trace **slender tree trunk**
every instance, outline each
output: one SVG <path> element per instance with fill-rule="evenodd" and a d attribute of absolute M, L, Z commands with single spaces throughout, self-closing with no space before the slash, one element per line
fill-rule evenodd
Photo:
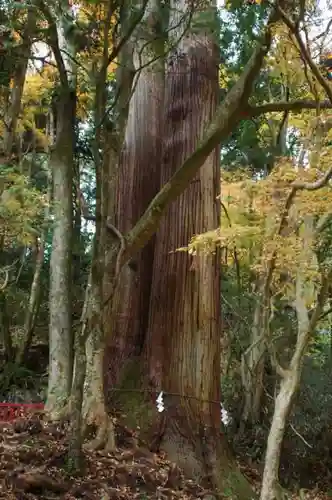
<path fill-rule="evenodd" d="M 91 424 L 97 426 L 97 437 L 89 446 L 95 449 L 106 444 L 106 449 L 110 451 L 115 448 L 114 430 L 112 421 L 107 414 L 103 397 L 102 358 L 104 348 L 101 316 L 102 318 L 102 292 L 103 248 L 100 244 L 100 227 L 97 227 L 94 242 L 91 270 L 89 276 L 81 322 L 81 328 L 75 339 L 75 367 L 69 409 L 71 424 L 69 435 L 69 446 L 68 455 L 70 468 L 73 472 L 81 471 L 83 458 L 82 449 L 85 427 Z M 96 415 L 100 418 L 97 422 Z M 83 391 L 86 396 L 83 398 Z M 93 407 L 88 406 L 92 403 Z"/>
<path fill-rule="evenodd" d="M 109 450 L 115 448 L 113 423 L 106 411 L 103 387 L 103 358 L 105 347 L 105 340 L 103 318 L 103 289 L 105 270 L 105 254 L 108 242 L 106 228 L 109 215 L 109 199 L 112 195 L 114 189 L 113 180 L 109 174 L 116 168 L 110 159 L 114 160 L 114 137 L 105 125 L 106 108 L 107 98 L 106 85 L 109 51 L 109 32 L 112 15 L 112 8 L 111 3 L 105 17 L 103 53 L 100 70 L 96 74 L 95 100 L 94 113 L 95 136 L 92 147 L 95 165 L 96 177 L 96 229 L 94 240 L 91 268 L 85 298 L 80 331 L 77 336 L 75 344 L 75 370 L 70 403 L 71 425 L 69 456 L 72 468 L 78 469 L 82 456 L 82 441 L 86 427 L 91 425 L 96 427 L 96 439 L 88 444 L 90 448 L 97 449 L 105 446 Z"/>
<path fill-rule="evenodd" d="M 45 239 L 45 235 L 42 235 L 37 252 L 35 267 L 27 309 L 25 314 L 24 331 L 24 336 L 22 344 L 16 355 L 16 363 L 21 364 L 23 363 L 27 355 L 31 345 L 40 303 L 41 283 L 41 274 L 44 261 Z"/>
<path fill-rule="evenodd" d="M 48 394 L 46 407 L 52 416 L 64 405 L 70 393 L 72 376 L 73 356 L 73 344 L 71 322 L 71 262 L 72 240 L 72 169 L 74 140 L 73 133 L 73 122 L 75 114 L 75 103 L 76 97 L 75 92 L 63 88 L 59 98 L 57 118 L 57 136 L 55 145 L 51 155 L 50 163 L 53 174 L 53 193 L 54 221 L 50 270 L 50 352 Z"/>
<path fill-rule="evenodd" d="M 105 345 L 103 327 L 103 283 L 105 256 L 105 233 L 102 215 L 104 211 L 103 206 L 106 202 L 107 194 L 105 178 L 103 197 L 103 177 L 105 173 L 105 169 L 109 167 L 109 157 L 107 153 L 108 150 L 104 143 L 104 156 L 99 164 L 96 156 L 96 229 L 93 244 L 91 267 L 85 294 L 85 298 L 81 321 L 81 327 L 75 338 L 75 362 L 73 382 L 69 405 L 69 410 L 71 425 L 69 436 L 69 444 L 68 457 L 71 470 L 77 472 L 81 470 L 83 457 L 82 448 L 85 429 L 89 426 L 95 426 L 97 432 L 96 439 L 88 444 L 89 448 L 96 449 L 105 446 L 109 451 L 115 447 L 113 423 L 106 411 L 103 387 L 103 356 Z M 100 108 L 96 106 L 97 111 L 95 118 L 96 124 L 104 109 L 103 89 L 97 85 L 96 94 L 96 103 L 100 102 Z M 99 150 L 105 130 L 100 130 L 96 135 L 96 142 Z"/>
<path fill-rule="evenodd" d="M 268 439 L 267 445 L 260 500 L 282 500 L 278 478 L 281 449 L 287 423 L 300 382 L 302 372 L 303 360 L 323 309 L 326 300 L 331 274 L 321 273 L 321 285 L 318 294 L 306 273 L 306 269 L 318 268 L 317 258 L 313 250 L 315 241 L 315 231 L 312 214 L 304 216 L 304 224 L 300 231 L 302 238 L 302 251 L 299 257 L 295 288 L 295 297 L 294 304 L 297 316 L 297 340 L 292 358 L 287 369 L 282 368 L 273 355 L 272 360 L 281 379 L 280 388 L 275 403 L 274 411 Z M 316 306 L 309 319 L 307 304 L 315 302 Z M 292 213 L 297 215 L 296 204 Z"/>
<path fill-rule="evenodd" d="M 50 321 L 49 326 L 50 348 L 48 390 L 46 408 L 52 418 L 59 418 L 70 395 L 71 389 L 74 358 L 73 351 L 72 315 L 71 298 L 73 226 L 73 175 L 75 136 L 76 98 L 76 81 L 77 69 L 75 63 L 76 47 L 66 38 L 65 21 L 65 16 L 71 16 L 70 4 L 65 0 L 58 14 L 56 32 L 53 37 L 57 36 L 57 44 L 52 47 L 56 57 L 60 78 L 60 84 L 56 104 L 56 140 L 50 156 L 50 164 L 53 177 L 53 207 L 54 219 L 51 260 L 50 265 Z"/>
<path fill-rule="evenodd" d="M 4 346 L 4 350 L 5 358 L 7 362 L 11 362 L 14 357 L 14 348 L 10 328 L 10 321 L 7 310 L 7 303 L 6 296 L 4 292 L 0 292 L 0 324 L 1 340 Z"/>
<path fill-rule="evenodd" d="M 91 449 L 105 448 L 109 451 L 115 449 L 115 439 L 113 422 L 107 413 L 104 397 L 103 376 L 103 361 L 105 346 L 105 337 L 103 329 L 103 278 L 105 274 L 105 251 L 107 240 L 105 229 L 101 221 L 106 220 L 103 216 L 109 201 L 109 196 L 107 188 L 109 177 L 107 173 L 110 166 L 110 152 L 104 139 L 104 154 L 100 169 L 96 169 L 96 230 L 94 241 L 91 268 L 87 286 L 81 324 L 81 329 L 77 335 L 75 343 L 75 362 L 74 377 L 69 408 L 71 419 L 71 425 L 69 449 L 69 457 L 71 469 L 76 471 L 80 469 L 82 461 L 82 446 L 85 430 L 90 426 L 94 426 L 96 430 L 96 438 L 86 445 Z"/>
<path fill-rule="evenodd" d="M 39 243 L 37 240 L 37 251 L 34 274 L 31 286 L 29 300 L 25 315 L 24 330 L 24 335 L 22 344 L 16 354 L 16 364 L 23 364 L 25 360 L 32 342 L 33 336 L 40 304 L 41 292 L 41 286 L 42 270 L 44 262 L 45 246 L 47 236 L 49 229 L 49 208 L 52 198 L 52 183 L 51 181 L 52 177 L 50 172 L 48 176 L 47 205 L 44 214 L 44 228 Z"/>
<path fill-rule="evenodd" d="M 15 70 L 14 80 L 10 96 L 10 103 L 7 115 L 4 138 L 4 152 L 6 156 L 10 156 L 11 153 L 15 144 L 16 130 L 21 107 L 21 102 L 26 75 L 31 49 L 32 35 L 36 25 L 36 12 L 34 8 L 28 8 L 26 27 L 23 32 L 23 40 L 21 48 L 21 57 Z"/>
<path fill-rule="evenodd" d="M 103 317 L 103 289 L 105 285 L 105 248 L 108 243 L 104 225 L 100 226 L 99 217 L 97 217 L 95 238 L 98 240 L 92 262 L 92 270 L 95 269 L 91 276 L 91 291 L 89 295 L 86 294 L 86 300 L 90 301 L 83 306 L 87 311 L 88 318 L 93 317 L 94 321 L 88 321 L 87 328 L 88 328 L 85 347 L 86 361 L 84 396 L 82 403 L 82 409 L 83 427 L 94 426 L 97 431 L 96 439 L 88 444 L 90 448 L 96 449 L 105 446 L 109 449 L 114 447 L 114 434 L 111 419 L 107 416 L 104 394 L 103 364 L 105 345 L 105 339 Z M 102 214 L 100 219 L 104 221 L 107 216 L 107 208 L 110 194 L 107 188 L 112 192 L 114 188 L 108 174 L 109 170 L 113 170 L 113 164 L 110 158 L 111 152 L 107 147 L 105 141 L 103 159 L 101 165 L 101 175 L 97 172 L 96 178 L 97 182 L 97 208 L 96 213 Z M 109 287 L 105 286 L 109 293 Z M 115 160 L 114 154 L 111 159 Z M 95 256 L 97 251 L 99 256 Z"/>
<path fill-rule="evenodd" d="M 252 499 L 250 487 L 238 471 L 227 450 L 226 438 L 220 434 L 221 419 L 220 404 L 220 343 L 219 262 L 218 253 L 194 255 L 175 251 L 180 247 L 186 246 L 193 235 L 218 228 L 218 207 L 216 199 L 220 189 L 219 162 L 219 149 L 216 149 L 208 158 L 195 178 L 181 196 L 169 208 L 157 234 L 147 350 L 150 368 L 150 382 L 156 389 L 165 391 L 165 414 L 160 433 L 160 447 L 167 451 L 169 458 L 180 464 L 188 475 L 202 479 L 208 477 L 210 485 L 222 491 L 230 490 L 232 498 Z M 194 15 L 193 26 L 208 19 L 205 30 L 187 33 L 169 59 L 166 80 L 164 147 L 162 161 L 162 186 L 197 147 L 205 127 L 215 112 L 218 93 L 218 50 L 214 38 L 204 33 L 212 33 L 216 20 L 215 7 L 210 5 L 205 11 Z M 179 16 L 187 11 L 187 1 L 172 3 L 171 26 L 179 26 Z"/>
<path fill-rule="evenodd" d="M 286 370 L 277 365 L 278 374 L 281 375 L 281 380 L 279 392 L 275 402 L 274 412 L 268 439 L 260 500 L 278 500 L 282 498 L 280 494 L 280 486 L 278 480 L 280 456 L 286 425 L 301 378 L 303 360 L 313 333 L 320 315 L 323 309 L 327 294 L 329 277 L 323 276 L 322 283 L 315 310 L 312 315 L 310 321 L 304 297 L 304 283 L 302 279 L 297 278 L 296 306 L 298 325 L 298 332 L 295 350 L 289 366 Z"/>
<path fill-rule="evenodd" d="M 260 421 L 264 386 L 264 377 L 266 354 L 266 341 L 269 335 L 268 330 L 269 317 L 270 313 L 269 297 L 264 291 L 264 287 L 260 287 L 255 308 L 251 336 L 251 344 L 247 350 L 242 354 L 241 367 L 242 382 L 244 390 L 244 403 L 242 417 L 242 424 L 245 425 L 249 424 L 254 425 Z"/>
<path fill-rule="evenodd" d="M 77 190 L 75 186 L 80 186 L 80 169 L 79 162 L 77 159 L 75 163 L 73 183 L 74 187 L 74 203 L 73 207 L 74 211 L 73 224 L 73 234 L 72 257 L 73 261 L 72 266 L 73 292 L 72 296 L 73 298 L 73 306 L 72 311 L 73 317 L 73 321 L 77 320 L 82 312 L 82 304 L 84 301 L 84 279 L 82 279 L 82 257 L 84 254 L 84 242 L 81 234 L 82 224 L 82 216 L 80 204 L 77 195 Z"/>
<path fill-rule="evenodd" d="M 278 478 L 280 459 L 281 449 L 288 418 L 292 407 L 292 403 L 299 383 L 299 374 L 295 372 L 287 374 L 281 381 L 279 392 L 275 402 L 275 408 L 268 439 L 263 478 L 261 494 L 261 500 L 281 500 L 280 489 Z"/>

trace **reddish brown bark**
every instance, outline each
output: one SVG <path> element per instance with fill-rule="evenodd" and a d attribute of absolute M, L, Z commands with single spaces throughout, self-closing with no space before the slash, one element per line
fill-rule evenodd
<path fill-rule="evenodd" d="M 221 435 L 220 394 L 220 302 L 219 273 L 220 265 L 218 252 L 196 255 L 175 251 L 180 247 L 187 246 L 193 235 L 217 228 L 219 222 L 217 198 L 220 184 L 219 148 L 215 148 L 185 192 L 169 207 L 157 233 L 148 332 L 146 342 L 146 354 L 148 362 L 150 385 L 156 389 L 165 391 L 165 411 L 161 419 L 159 431 L 160 447 L 166 451 L 170 459 L 176 461 L 189 476 L 207 480 L 213 486 L 223 491 L 226 487 L 232 492 L 233 498 L 247 498 L 251 493 L 246 483 L 237 471 L 228 451 L 225 437 Z M 218 94 L 218 55 L 217 48 L 212 39 L 206 36 L 189 35 L 183 39 L 174 55 L 169 59 L 166 79 L 163 154 L 162 161 L 161 184 L 165 183 L 197 147 L 203 132 L 215 113 Z"/>
<path fill-rule="evenodd" d="M 116 207 L 116 215 L 115 224 L 122 234 L 126 234 L 136 223 L 144 212 L 159 188 L 161 147 L 161 114 L 163 102 L 163 69 L 160 61 L 157 62 L 136 73 L 137 79 L 133 84 L 133 93 L 130 103 L 124 145 L 120 160 Z M 142 349 L 148 320 L 150 292 L 154 251 L 154 238 L 152 238 L 145 248 L 135 256 L 135 263 L 137 268 L 134 273 L 129 267 L 123 269 L 116 297 L 114 320 L 112 324 L 105 322 L 105 332 L 107 345 L 105 355 L 105 371 L 108 377 L 107 387 L 110 388 L 117 384 L 125 364 L 130 361 L 132 355 L 139 354 Z M 136 70 L 153 59 L 151 49 L 141 52 L 146 40 L 137 40 L 134 52 L 134 63 Z M 148 7 L 153 9 L 155 2 L 151 0 Z"/>
<path fill-rule="evenodd" d="M 219 263 L 216 255 L 192 256 L 185 252 L 175 252 L 177 248 L 186 246 L 194 235 L 216 228 L 218 224 L 217 198 L 219 187 L 219 151 L 215 150 L 185 192 L 169 209 L 157 233 L 147 350 L 150 369 L 150 381 L 152 385 L 167 392 L 190 395 L 193 399 L 182 400 L 178 396 L 167 402 L 172 406 L 166 438 L 168 450 L 172 447 L 171 442 L 178 440 L 180 427 L 188 438 L 189 427 L 193 430 L 192 440 L 196 440 L 200 419 L 211 428 L 218 429 L 220 425 L 220 386 L 219 378 L 220 360 Z M 218 88 L 218 70 L 216 48 L 207 38 L 203 44 L 181 49 L 169 61 L 166 83 L 165 121 L 166 125 L 162 169 L 162 185 L 166 182 L 174 172 L 196 148 L 201 134 L 215 111 Z M 217 401 L 217 403 L 201 403 L 200 399 Z M 184 417 L 188 410 L 192 418 Z M 186 455 L 186 466 L 189 461 Z"/>

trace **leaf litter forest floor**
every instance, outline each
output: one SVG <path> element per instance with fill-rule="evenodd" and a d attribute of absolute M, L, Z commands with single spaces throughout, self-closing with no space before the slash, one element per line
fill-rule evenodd
<path fill-rule="evenodd" d="M 211 500 L 215 498 L 212 491 L 208 491 L 193 481 L 184 478 L 179 468 L 164 457 L 150 452 L 144 446 L 133 448 L 133 433 L 126 427 L 116 424 L 116 436 L 119 447 L 115 453 L 85 452 L 85 471 L 83 475 L 75 477 L 70 476 L 66 467 L 67 438 L 66 427 L 49 423 L 40 415 L 33 414 L 10 423 L 0 422 L 0 498 L 16 500 L 38 499 L 43 500 L 59 499 L 68 500 L 78 499 L 115 500 L 140 499 L 138 500 L 198 499 Z M 238 464 L 258 492 L 260 479 L 259 473 L 253 468 L 243 464 Z M 317 490 L 304 493 L 300 496 L 294 495 L 290 498 L 325 500 L 331 499 L 331 495 L 323 494 Z"/>

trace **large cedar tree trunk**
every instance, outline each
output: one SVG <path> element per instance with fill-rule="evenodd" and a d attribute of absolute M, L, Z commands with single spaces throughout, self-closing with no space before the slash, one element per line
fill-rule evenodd
<path fill-rule="evenodd" d="M 130 102 L 123 149 L 120 160 L 117 192 L 115 224 L 124 235 L 133 227 L 145 210 L 159 188 L 161 144 L 160 116 L 163 103 L 163 80 L 164 74 L 162 61 L 159 60 L 139 71 L 142 66 L 147 64 L 159 55 L 160 42 L 148 43 L 155 34 L 153 30 L 158 16 L 158 0 L 150 0 L 145 9 L 144 17 L 135 34 L 133 59 L 134 67 L 137 72 L 133 82 L 133 93 Z M 134 273 L 128 266 L 123 269 L 119 286 L 117 290 L 114 322 L 110 323 L 108 316 L 105 322 L 105 333 L 107 341 L 105 360 L 106 387 L 110 388 L 119 381 L 120 372 L 133 355 L 139 354 L 143 344 L 148 320 L 153 257 L 154 253 L 154 237 L 135 258 L 136 268 Z"/>
<path fill-rule="evenodd" d="M 150 368 L 150 382 L 156 389 L 165 391 L 165 411 L 160 428 L 160 446 L 168 453 L 168 457 L 178 463 L 190 477 L 202 478 L 209 477 L 213 487 L 231 490 L 233 498 L 251 498 L 250 489 L 233 464 L 227 450 L 226 438 L 220 433 L 221 422 L 220 407 L 220 343 L 219 262 L 218 253 L 206 255 L 190 255 L 185 252 L 176 252 L 177 248 L 186 246 L 193 235 L 218 228 L 218 207 L 216 199 L 220 189 L 219 162 L 218 148 L 209 157 L 187 189 L 169 208 L 157 232 L 147 350 Z M 169 58 L 166 78 L 164 147 L 162 162 L 161 183 L 165 183 L 175 171 L 195 149 L 204 130 L 215 112 L 218 93 L 218 48 L 211 35 L 212 25 L 208 25 L 199 34 L 187 33 Z M 174 18 L 170 22 L 179 25 L 178 12 L 185 12 L 187 3 L 183 0 L 181 9 L 178 2 L 173 2 Z M 213 7 L 203 12 L 201 19 L 215 19 L 215 11 Z M 178 394 L 189 396 L 183 399 Z"/>

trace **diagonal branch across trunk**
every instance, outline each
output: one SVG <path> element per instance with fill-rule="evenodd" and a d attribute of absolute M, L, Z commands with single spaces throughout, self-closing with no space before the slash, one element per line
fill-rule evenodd
<path fill-rule="evenodd" d="M 261 40 L 247 64 L 242 75 L 227 95 L 224 101 L 218 108 L 214 118 L 209 126 L 196 150 L 182 165 L 154 198 L 145 212 L 135 226 L 126 236 L 126 251 L 123 255 L 123 265 L 140 249 L 143 248 L 155 232 L 167 206 L 185 190 L 188 184 L 195 176 L 201 166 L 214 148 L 228 137 L 231 132 L 242 119 L 241 111 L 247 106 L 254 82 L 263 66 L 264 59 L 270 48 L 272 39 L 271 28 L 278 19 L 278 15 L 273 11 L 270 16 L 267 26 Z M 113 259 L 109 254 L 107 261 L 112 263 Z"/>

